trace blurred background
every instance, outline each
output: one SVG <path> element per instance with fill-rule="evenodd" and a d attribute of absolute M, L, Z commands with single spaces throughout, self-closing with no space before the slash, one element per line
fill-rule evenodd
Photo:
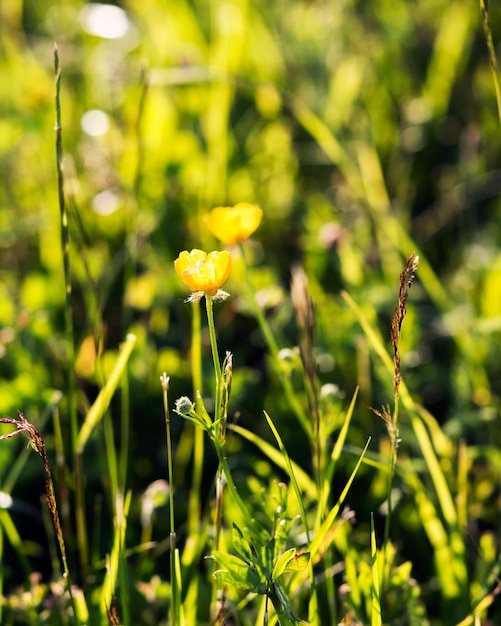
<path fill-rule="evenodd" d="M 190 364 L 191 311 L 172 263 L 183 248 L 221 249 L 204 226 L 203 217 L 212 207 L 246 201 L 261 205 L 265 220 L 247 246 L 260 301 L 291 369 L 297 359 L 297 330 L 290 299 L 290 273 L 295 263 L 305 266 L 316 313 L 317 363 L 324 401 L 342 416 L 357 385 L 361 388 L 348 440 L 355 451 L 372 435 L 374 452 L 385 448 L 385 426 L 368 408 L 392 401 L 392 381 L 371 351 L 355 317 L 339 294 L 348 292 L 387 341 L 404 261 L 415 250 L 421 260 L 402 336 L 402 374 L 411 392 L 433 415 L 453 442 L 466 441 L 472 450 L 471 533 L 488 527 L 499 537 L 500 476 L 501 316 L 501 159 L 500 121 L 479 6 L 462 0 L 273 0 L 127 0 L 111 5 L 72 0 L 2 0 L 0 10 L 0 414 L 14 417 L 18 408 L 39 427 L 53 455 L 52 410 L 57 405 L 64 426 L 68 408 L 64 393 L 67 343 L 61 225 L 56 172 L 54 43 L 59 51 L 65 196 L 68 210 L 78 413 L 82 418 L 96 396 L 128 331 L 138 336 L 130 364 L 130 448 L 128 482 L 135 494 L 132 517 L 139 526 L 140 495 L 152 481 L 166 476 L 165 431 L 159 375 L 171 375 L 171 398 L 192 394 Z M 231 409 L 241 424 L 270 439 L 261 410 L 272 414 L 293 459 L 302 463 L 303 435 L 286 408 L 243 288 L 243 269 L 237 256 L 226 287 L 233 297 L 215 309 L 220 349 L 234 352 L 234 380 Z M 41 570 L 51 570 L 45 549 L 39 499 L 44 489 L 38 460 L 32 455 L 15 481 L 13 514 L 24 538 L 33 540 L 32 555 Z M 349 504 L 363 521 L 386 496 L 372 469 L 364 469 Z M 86 477 L 91 499 L 107 490 L 106 462 L 98 436 L 87 451 L 93 462 Z M 266 479 L 274 471 L 236 439 L 228 442 L 243 470 L 252 463 Z M 191 460 L 179 444 L 176 466 L 177 495 L 181 504 Z M 0 445 L 0 484 L 25 443 Z M 403 494 L 395 537 L 405 537 L 412 527 L 412 508 Z M 490 15 L 494 43 L 501 40 L 501 7 L 491 2 Z M 401 426 L 402 454 L 412 454 L 415 441 L 403 414 Z M 425 579 L 429 567 L 418 544 L 405 547 Z M 118 399 L 110 408 L 118 439 L 121 408 Z M 184 422 L 172 420 L 176 445 L 183 441 Z M 338 471 L 350 473 L 355 457 L 348 452 Z M 211 364 L 206 336 L 207 385 L 210 381 Z M 158 538 L 166 536 L 167 520 L 158 524 Z"/>

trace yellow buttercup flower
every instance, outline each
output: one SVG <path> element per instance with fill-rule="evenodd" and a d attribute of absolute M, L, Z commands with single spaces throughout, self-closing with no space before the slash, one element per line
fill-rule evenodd
<path fill-rule="evenodd" d="M 231 266 L 231 258 L 228 251 L 214 251 L 208 254 L 201 250 L 194 249 L 190 252 L 186 251 L 181 252 L 179 256 L 174 262 L 175 271 L 181 279 L 194 293 L 191 299 L 198 299 L 205 295 L 220 297 L 227 297 L 226 293 L 219 290 L 219 288 L 228 278 Z"/>
<path fill-rule="evenodd" d="M 259 206 L 244 202 L 238 204 L 233 207 L 218 207 L 213 209 L 205 218 L 209 229 L 220 241 L 227 245 L 232 245 L 245 240 L 257 229 L 262 219 L 263 211 Z"/>

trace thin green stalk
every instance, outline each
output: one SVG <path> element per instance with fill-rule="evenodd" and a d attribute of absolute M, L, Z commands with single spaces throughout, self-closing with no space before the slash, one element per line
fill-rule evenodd
<path fill-rule="evenodd" d="M 118 466 L 118 482 L 119 488 L 124 494 L 126 486 L 129 447 L 130 429 L 130 406 L 129 383 L 128 376 L 123 376 L 121 383 L 121 435 L 119 455 Z"/>
<path fill-rule="evenodd" d="M 62 125 L 61 118 L 61 70 L 59 64 L 59 52 L 56 44 L 54 51 L 54 65 L 56 80 L 56 92 L 55 99 L 56 121 L 55 125 L 56 141 L 56 162 L 58 191 L 61 225 L 61 245 L 63 253 L 63 263 L 66 300 L 65 311 L 65 327 L 67 358 L 64 365 L 65 371 L 66 394 L 70 424 L 71 448 L 74 460 L 74 467 L 75 477 L 74 484 L 76 500 L 75 505 L 78 547 L 82 568 L 86 570 L 88 551 L 86 526 L 84 509 L 83 478 L 79 473 L 80 467 L 77 457 L 78 424 L 73 374 L 75 362 L 74 335 L 71 300 L 72 291 L 71 282 L 68 218 L 65 201 L 63 163 Z"/>
<path fill-rule="evenodd" d="M 177 587 L 176 564 L 176 541 L 173 486 L 173 466 L 172 443 L 170 423 L 170 414 L 168 400 L 168 391 L 170 378 L 164 373 L 161 377 L 161 382 L 163 393 L 163 400 L 164 414 L 166 426 L 167 452 L 169 495 L 169 513 L 170 535 L 170 569 L 171 591 L 170 616 L 170 622 L 172 626 L 178 625 L 179 609 L 179 595 Z"/>
<path fill-rule="evenodd" d="M 186 437 L 191 437 L 192 477 L 188 501 L 188 537 L 194 541 L 187 541 L 183 553 L 183 563 L 192 564 L 198 558 L 200 550 L 199 546 L 202 534 L 201 515 L 202 506 L 201 499 L 201 494 L 205 449 L 205 441 L 203 429 L 197 427 L 189 426 L 189 432 L 185 431 Z M 197 414 L 201 415 L 203 402 L 202 398 L 203 388 L 202 365 L 201 316 L 200 301 L 192 301 L 191 365 L 192 371 L 193 395 Z M 199 577 L 192 577 L 187 594 L 185 602 L 191 609 L 198 603 Z"/>
<path fill-rule="evenodd" d="M 111 553 L 107 556 L 106 571 L 104 579 L 100 589 L 100 594 L 101 616 L 108 615 L 113 611 L 114 603 L 114 593 L 116 585 L 116 580 L 124 554 L 125 539 L 127 527 L 127 522 L 132 498 L 132 494 L 130 491 L 124 494 L 119 493 L 114 508 L 116 515 L 114 521 L 114 535 Z M 127 586 L 123 590 L 122 606 L 125 615 L 129 614 L 129 607 L 123 604 L 128 601 Z"/>
<path fill-rule="evenodd" d="M 493 41 L 490 20 L 487 3 L 487 0 L 480 0 L 480 9 L 489 58 L 489 62 L 495 90 L 499 120 L 501 126 L 501 90 L 499 78 L 499 72 L 495 48 Z"/>
<path fill-rule="evenodd" d="M 391 443 L 391 453 L 389 473 L 387 487 L 386 499 L 387 507 L 384 530 L 383 547 L 383 555 L 385 559 L 389 545 L 392 513 L 393 509 L 392 503 L 393 481 L 396 467 L 397 457 L 397 451 L 395 446 Z M 381 584 L 381 589 L 384 590 L 385 580 L 384 581 L 385 567 L 383 570 Z"/>
<path fill-rule="evenodd" d="M 121 626 L 131 626 L 131 598 L 129 592 L 129 580 L 127 568 L 127 557 L 124 544 L 122 542 L 119 557 L 118 573 L 120 584 L 120 589 L 121 615 L 122 621 Z"/>
<path fill-rule="evenodd" d="M 103 427 L 105 443 L 107 465 L 109 478 L 111 503 L 114 510 L 117 495 L 119 492 L 118 479 L 116 450 L 114 437 L 113 426 L 109 413 L 106 413 L 103 419 Z"/>
<path fill-rule="evenodd" d="M 214 321 L 213 302 L 213 298 L 207 294 L 205 296 L 207 316 L 213 362 L 215 377 L 215 398 L 214 421 L 216 424 L 216 430 L 214 442 L 217 449 L 221 449 L 221 456 L 224 456 L 224 432 L 225 428 L 222 422 L 221 408 L 222 388 L 222 373 L 217 344 L 217 338 Z M 215 529 L 214 548 L 217 551 L 219 547 L 222 525 L 223 507 L 223 475 L 221 462 L 219 462 L 216 477 L 216 505 L 214 525 Z M 217 599 L 217 583 L 215 579 L 212 588 L 212 592 L 211 607 L 215 607 Z M 211 624 L 215 621 L 211 613 Z"/>
<path fill-rule="evenodd" d="M 213 304 L 213 300 L 211 296 L 205 296 L 210 341 L 215 375 L 216 395 L 220 390 L 222 377 L 221 366 L 219 358 L 217 343 L 217 339 L 214 321 Z M 216 402 L 215 411 L 215 420 L 219 420 L 220 403 Z M 220 397 L 215 400 L 221 400 Z"/>
<path fill-rule="evenodd" d="M 194 428 L 193 435 L 193 466 L 192 483 L 189 496 L 188 508 L 189 512 L 188 519 L 189 535 L 194 536 L 199 535 L 201 504 L 200 499 L 205 452 L 204 434 L 203 430 L 199 428 Z M 191 350 L 191 357 L 193 388 L 195 403 L 198 411 L 203 395 L 202 358 L 201 323 L 201 313 L 199 300 L 192 303 L 192 327 Z"/>
<path fill-rule="evenodd" d="M 67 397 L 70 420 L 72 448 L 75 451 L 78 432 L 78 426 L 74 391 L 73 368 L 75 359 L 74 348 L 74 335 L 71 300 L 72 293 L 70 263 L 68 219 L 65 201 L 63 163 L 63 155 L 61 109 L 60 93 L 61 89 L 61 70 L 59 64 L 59 52 L 56 44 L 54 52 L 54 56 L 56 80 L 56 96 L 55 100 L 56 114 L 55 132 L 56 136 L 56 160 L 58 191 L 61 225 L 61 245 L 63 253 L 63 264 L 66 300 L 65 312 L 66 350 L 67 348 L 66 375 Z"/>
<path fill-rule="evenodd" d="M 77 533 L 77 539 L 79 550 L 81 568 L 86 575 L 88 568 L 88 554 L 89 556 L 88 543 L 87 528 L 85 512 L 84 479 L 81 455 L 77 450 L 74 455 L 74 479 L 75 501 L 75 514 Z"/>
<path fill-rule="evenodd" d="M 64 445 L 59 409 L 58 405 L 53 407 L 53 420 L 56 472 L 59 496 L 59 503 L 62 525 L 65 530 L 71 528 L 71 517 L 70 504 L 68 494 Z"/>
<path fill-rule="evenodd" d="M 290 380 L 287 376 L 280 371 L 279 349 L 274 337 L 271 329 L 262 311 L 257 302 L 249 266 L 247 261 L 243 244 L 238 243 L 245 270 L 245 278 L 250 300 L 254 314 L 259 325 L 274 364 L 279 373 L 279 379 L 282 385 L 285 396 L 296 417 L 308 436 L 310 441 L 312 438 L 311 425 L 295 393 Z"/>
<path fill-rule="evenodd" d="M 381 411 L 375 410 L 373 411 L 382 418 L 386 424 L 391 446 L 390 469 L 387 487 L 387 512 L 385 522 L 383 549 L 383 554 L 385 558 L 389 545 L 392 514 L 392 501 L 393 483 L 397 461 L 399 438 L 398 420 L 399 416 L 399 400 L 401 380 L 400 361 L 400 351 L 402 326 L 407 312 L 406 304 L 418 265 L 419 257 L 413 252 L 407 259 L 405 267 L 400 275 L 398 303 L 392 316 L 390 334 L 393 356 L 393 390 L 394 406 L 391 415 L 389 408 L 383 407 Z M 385 567 L 382 574 L 381 589 L 385 589 L 384 573 Z"/>
<path fill-rule="evenodd" d="M 111 506 L 114 513 L 115 525 L 115 531 L 118 535 L 122 533 L 121 523 L 119 520 L 123 519 L 125 484 L 120 485 L 120 471 L 114 437 L 112 420 L 110 415 L 107 412 L 103 419 L 103 423 L 106 449 L 106 455 L 110 480 L 110 486 Z M 130 626 L 130 603 L 126 561 L 124 550 L 124 539 L 120 543 L 116 544 L 117 550 L 117 562 L 120 591 L 121 617 L 123 622 L 123 626 Z"/>

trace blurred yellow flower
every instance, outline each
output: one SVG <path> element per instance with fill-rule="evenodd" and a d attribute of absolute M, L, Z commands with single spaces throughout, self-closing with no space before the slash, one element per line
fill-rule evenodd
<path fill-rule="evenodd" d="M 232 245 L 245 240 L 257 229 L 262 219 L 263 211 L 259 206 L 244 202 L 238 204 L 233 207 L 218 207 L 213 209 L 205 218 L 208 227 L 213 234 L 222 242 L 227 245 Z"/>
<path fill-rule="evenodd" d="M 186 251 L 181 252 L 179 256 L 174 262 L 175 271 L 184 283 L 195 293 L 193 299 L 198 299 L 204 295 L 223 297 L 228 295 L 218 289 L 228 278 L 231 266 L 231 258 L 228 251 L 214 251 L 208 254 L 201 250 L 194 249 L 190 252 Z"/>

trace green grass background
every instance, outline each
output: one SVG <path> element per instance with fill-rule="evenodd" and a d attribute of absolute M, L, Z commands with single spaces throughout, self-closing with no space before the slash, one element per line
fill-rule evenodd
<path fill-rule="evenodd" d="M 105 559 L 117 537 L 116 494 L 131 492 L 119 595 L 128 597 L 128 624 L 167 624 L 169 599 L 168 511 L 161 498 L 149 529 L 141 516 L 148 485 L 167 477 L 161 372 L 171 376 L 169 397 L 192 396 L 191 309 L 172 263 L 182 249 L 220 249 L 201 219 L 210 208 L 249 200 L 264 208 L 264 221 L 247 247 L 254 284 L 299 401 L 307 406 L 290 290 L 291 267 L 304 265 L 316 313 L 315 352 L 328 447 L 334 445 L 356 387 L 360 390 L 332 483 L 333 503 L 340 495 L 368 438 L 371 444 L 345 502 L 354 517 L 341 523 L 327 558 L 314 566 L 319 587 L 318 623 L 376 623 L 368 608 L 371 591 L 371 512 L 375 517 L 376 544 L 382 546 L 389 451 L 385 424 L 369 409 L 392 401 L 392 374 L 377 348 L 390 352 L 389 329 L 405 260 L 414 250 L 421 258 L 401 337 L 402 376 L 413 402 L 402 402 L 391 536 L 393 557 L 385 556 L 390 584 L 381 603 L 384 624 L 501 624 L 501 605 L 490 593 L 498 588 L 501 491 L 501 358 L 501 136 L 495 89 L 479 5 L 458 0 L 328 0 L 125 0 L 120 4 L 127 29 L 120 38 L 89 32 L 89 5 L 78 1 L 5 0 L 0 8 L 0 414 L 13 417 L 20 409 L 44 436 L 55 477 L 74 581 L 84 592 L 93 624 L 107 623 L 96 598 L 103 584 Z M 14 500 L 0 506 L 2 624 L 71 624 L 71 613 L 50 581 L 59 578 L 57 554 L 46 513 L 41 460 L 20 439 L 0 442 L 0 489 Z M 286 401 L 278 375 L 249 304 L 242 265 L 237 259 L 225 287 L 232 299 L 215 307 L 219 347 L 234 352 L 234 375 L 229 419 L 275 445 L 262 410 L 270 414 L 293 461 L 311 476 L 312 467 L 303 432 Z M 177 533 L 181 556 L 197 541 L 201 551 L 183 561 L 183 603 L 197 606 L 197 623 L 207 623 L 211 569 L 201 557 L 210 553 L 210 511 L 217 457 L 205 449 L 199 529 L 187 509 L 192 481 L 194 434 L 190 425 L 172 415 Z M 88 441 L 82 460 L 83 501 L 77 502 L 71 414 L 80 426 L 108 377 L 126 333 L 137 339 L 120 389 Z M 265 453 L 234 433 L 228 436 L 228 454 L 235 479 L 249 504 L 272 497 L 275 481 L 288 478 Z M 54 41 L 59 50 L 64 183 L 70 245 L 71 309 L 66 301 L 56 167 Z M 257 607 L 230 591 L 228 624 L 260 624 Z M 438 489 L 427 453 L 414 425 L 417 420 L 426 430 L 450 496 Z M 85 112 L 103 111 L 109 130 L 95 137 L 81 126 Z M 294 613 L 308 616 L 308 584 L 290 583 Z M 87 572 L 74 533 L 79 514 L 88 528 Z M 203 332 L 203 388 L 210 397 L 211 365 L 208 336 Z M 501 11 L 494 1 L 489 8 L 493 42 L 501 41 Z M 155 548 L 139 549 L 146 539 L 156 542 Z M 449 496 L 455 513 L 443 505 Z"/>

